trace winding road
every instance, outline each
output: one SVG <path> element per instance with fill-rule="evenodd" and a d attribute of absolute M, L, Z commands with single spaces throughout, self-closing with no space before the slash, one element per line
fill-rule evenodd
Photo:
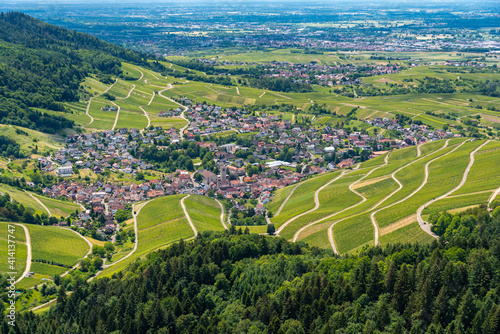
<path fill-rule="evenodd" d="M 489 199 L 488 204 L 489 207 L 493 202 L 500 192 L 500 186 L 491 196 Z"/>
<path fill-rule="evenodd" d="M 181 199 L 181 205 L 183 209 L 185 215 L 188 221 L 188 222 L 192 229 L 195 235 L 195 238 L 198 234 L 198 232 L 196 228 L 191 220 L 190 216 L 189 215 L 185 206 L 184 201 L 187 198 L 191 196 L 189 194 Z"/>
<path fill-rule="evenodd" d="M 128 254 L 122 258 L 110 264 L 106 264 L 102 266 L 103 269 L 115 265 L 120 262 L 121 262 L 129 257 L 134 253 L 136 252 L 138 245 L 138 228 L 137 217 L 144 206 L 145 207 L 150 201 L 150 200 L 143 203 L 141 203 L 141 205 L 137 211 L 136 213 L 135 209 L 135 205 L 138 203 L 132 205 L 132 210 L 134 222 L 134 228 L 135 238 L 133 250 Z"/>
<path fill-rule="evenodd" d="M 121 107 L 119 105 L 112 101 L 109 101 L 116 106 L 117 106 L 117 111 L 114 123 L 112 129 L 113 132 L 117 124 L 119 117 L 119 115 Z"/>
<path fill-rule="evenodd" d="M 215 199 L 215 200 L 219 205 L 221 209 L 221 214 L 220 219 L 222 224 L 224 228 L 225 229 L 227 230 L 228 228 L 224 221 L 224 208 L 222 204 L 219 200 Z"/>
<path fill-rule="evenodd" d="M 155 92 L 154 90 L 151 98 L 148 104 L 148 106 L 152 103 L 155 96 Z"/>
<path fill-rule="evenodd" d="M 349 186 L 349 190 L 357 195 L 363 199 L 359 202 L 340 211 L 326 216 L 312 222 L 304 226 L 295 233 L 293 240 L 294 242 L 297 240 L 300 233 L 309 227 L 331 218 L 346 211 L 356 207 L 364 203 L 367 199 L 360 193 L 356 191 L 353 187 L 358 183 L 366 178 L 378 169 L 387 165 L 390 152 L 386 156 L 384 160 L 384 164 L 382 164 L 373 169 L 365 175 L 351 184 Z M 356 168 L 359 169 L 361 164 L 358 164 Z M 333 235 L 332 238 L 333 241 Z"/>
<path fill-rule="evenodd" d="M 147 113 L 145 109 L 142 108 L 144 107 L 139 107 L 144 113 L 144 115 L 147 119 L 148 120 L 148 124 L 147 124 L 146 128 L 149 128 L 151 124 L 151 122 L 150 118 Z"/>
<path fill-rule="evenodd" d="M 184 138 L 184 132 L 189 126 L 190 122 L 185 116 L 185 111 L 189 110 L 188 109 L 187 107 L 170 98 L 163 95 L 162 92 L 173 88 L 174 86 L 170 84 L 169 84 L 167 88 L 163 89 L 163 90 L 158 92 L 158 95 L 178 105 L 182 108 L 184 109 L 180 116 L 179 117 L 183 119 L 187 122 L 186 126 L 180 129 L 180 140 L 183 140 Z"/>
<path fill-rule="evenodd" d="M 375 245 L 378 245 L 378 223 L 376 222 L 375 215 L 379 212 L 395 205 L 403 202 L 410 198 L 423 188 L 426 183 L 426 178 L 423 183 L 415 190 L 412 193 L 400 200 L 377 210 L 371 213 L 370 218 L 373 225 L 377 232 L 375 241 Z M 395 178 L 395 174 L 404 168 L 427 157 L 426 155 L 420 159 L 418 159 L 409 164 L 402 167 L 393 173 L 391 176 L 399 185 L 399 189 L 396 192 L 404 188 L 400 181 Z M 432 160 L 428 162 L 425 166 L 425 171 L 427 171 L 427 168 L 430 163 L 446 155 L 439 156 Z M 447 140 L 443 146 L 438 150 L 432 153 L 438 152 L 444 149 L 448 146 L 449 140 Z M 420 151 L 418 145 L 418 155 L 416 156 L 420 156 Z M 448 154 L 452 152 L 451 150 Z"/>
<path fill-rule="evenodd" d="M 320 204 L 319 199 L 319 192 L 331 184 L 345 175 L 346 171 L 344 169 L 340 175 L 333 179 L 328 182 L 316 190 L 314 197 L 315 206 L 314 208 L 295 216 L 291 218 L 281 225 L 278 229 L 275 234 L 278 235 L 287 225 L 296 220 L 296 219 L 315 211 L 319 208 Z"/>
<path fill-rule="evenodd" d="M 139 68 L 135 67 L 134 68 L 138 71 L 139 71 L 141 75 L 139 79 L 137 80 L 139 81 L 143 78 L 144 74 Z"/>
<path fill-rule="evenodd" d="M 425 204 L 418 208 L 417 213 L 417 219 L 420 226 L 422 230 L 423 230 L 430 235 L 436 238 L 438 237 L 431 231 L 431 225 L 426 221 L 422 217 L 422 213 L 425 208 L 430 205 L 437 201 L 445 198 L 453 193 L 459 189 L 464 185 L 466 181 L 471 168 L 472 168 L 474 161 L 474 154 L 492 140 L 488 140 L 482 144 L 469 154 L 470 160 L 468 165 L 464 173 L 461 181 L 459 185 L 445 194 L 433 199 Z M 428 176 L 428 169 L 426 168 L 425 174 L 426 180 Z M 461 145 L 459 145 L 456 149 L 461 146 L 468 141 L 464 141 Z M 452 152 L 451 150 L 448 154 Z"/>
<path fill-rule="evenodd" d="M 16 223 L 15 225 L 22 227 L 25 233 L 26 239 L 27 253 L 26 262 L 26 266 L 24 271 L 21 275 L 14 283 L 15 285 L 19 282 L 30 272 L 32 259 L 32 253 L 31 240 L 29 231 L 27 227 L 21 224 Z"/>
<path fill-rule="evenodd" d="M 90 114 L 89 112 L 91 104 L 93 97 L 91 97 L 87 105 L 86 112 L 87 116 L 89 116 L 91 120 L 87 125 L 89 125 L 93 123 L 94 119 Z M 114 83 L 109 86 L 103 93 L 98 95 L 99 96 L 103 94 L 108 92 L 118 81 L 118 79 L 116 79 Z"/>
<path fill-rule="evenodd" d="M 30 193 L 26 191 L 24 192 L 27 194 L 31 197 L 47 211 L 49 217 L 52 217 L 52 214 L 45 204 L 44 204 L 36 197 Z"/>

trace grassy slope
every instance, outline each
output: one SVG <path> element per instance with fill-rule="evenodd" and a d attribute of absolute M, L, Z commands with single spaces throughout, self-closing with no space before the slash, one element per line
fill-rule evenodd
<path fill-rule="evenodd" d="M 192 221 L 196 228 L 199 232 L 210 231 L 220 231 L 225 230 L 220 220 L 221 209 L 218 203 L 214 200 L 208 197 L 203 196 L 192 195 L 184 201 L 185 206 L 188 213 Z"/>
<path fill-rule="evenodd" d="M 66 229 L 51 226 L 27 225 L 30 232 L 32 247 L 32 256 L 33 260 L 42 259 L 49 261 L 53 261 L 70 266 L 76 264 L 77 260 L 84 257 L 88 250 L 88 246 L 85 241 L 73 232 Z"/>
<path fill-rule="evenodd" d="M 77 210 L 81 211 L 83 209 L 79 205 L 71 202 L 54 199 L 42 196 L 36 194 L 32 194 L 37 198 L 50 210 L 53 215 L 66 217 Z"/>
<path fill-rule="evenodd" d="M 9 193 L 12 199 L 22 204 L 26 207 L 30 207 L 34 209 L 36 213 L 40 214 L 45 213 L 47 214 L 47 211 L 33 198 L 23 191 L 17 189 L 5 184 L 0 184 L 0 192 L 5 193 Z"/>
<path fill-rule="evenodd" d="M 139 242 L 137 250 L 132 256 L 114 266 L 108 268 L 104 270 L 102 275 L 106 276 L 110 276 L 114 273 L 124 268 L 131 263 L 137 258 L 143 256 L 152 251 L 169 245 L 181 239 L 187 239 L 193 237 L 194 233 L 188 223 L 179 201 L 187 195 L 174 195 L 155 199 L 148 203 L 143 207 L 138 216 L 138 238 Z"/>
<path fill-rule="evenodd" d="M 4 274 L 8 272 L 16 272 L 19 274 L 15 277 L 19 277 L 24 270 L 26 265 L 26 258 L 27 254 L 26 239 L 23 228 L 17 225 L 13 225 L 12 223 L 8 223 L 0 222 L 0 246 L 2 251 L 0 253 L 0 273 Z M 13 236 L 15 237 L 9 240 L 15 241 L 14 246 L 15 244 L 15 270 L 11 270 L 10 265 L 8 262 L 8 236 L 10 233 L 8 232 L 9 226 L 15 226 Z M 9 243 L 12 245 L 13 243 Z"/>

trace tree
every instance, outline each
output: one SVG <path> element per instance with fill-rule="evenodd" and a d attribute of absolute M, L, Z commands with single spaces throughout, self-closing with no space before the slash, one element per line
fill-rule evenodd
<path fill-rule="evenodd" d="M 128 215 L 124 210 L 120 209 L 119 211 L 118 209 L 115 215 L 115 219 L 120 223 L 128 219 Z"/>
<path fill-rule="evenodd" d="M 97 269 L 101 268 L 103 264 L 103 262 L 102 258 L 99 257 L 95 257 L 92 261 L 92 265 Z"/>
<path fill-rule="evenodd" d="M 104 245 L 104 247 L 106 251 L 106 252 L 110 253 L 114 251 L 115 249 L 115 248 L 112 242 L 106 242 Z"/>
<path fill-rule="evenodd" d="M 301 164 L 297 164 L 296 168 L 296 172 L 300 174 L 302 171 L 302 165 Z"/>
<path fill-rule="evenodd" d="M 275 227 L 274 224 L 268 224 L 267 229 L 267 233 L 270 235 L 274 235 L 275 231 Z"/>

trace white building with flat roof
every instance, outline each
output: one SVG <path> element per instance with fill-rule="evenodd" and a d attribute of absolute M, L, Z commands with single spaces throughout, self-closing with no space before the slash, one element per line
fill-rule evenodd
<path fill-rule="evenodd" d="M 62 166 L 57 168 L 57 173 L 58 175 L 63 177 L 66 176 L 72 176 L 73 174 L 72 166 Z"/>

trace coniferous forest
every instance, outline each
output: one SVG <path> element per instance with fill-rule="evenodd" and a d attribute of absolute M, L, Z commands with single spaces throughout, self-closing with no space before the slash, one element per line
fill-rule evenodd
<path fill-rule="evenodd" d="M 446 238 L 428 245 L 398 245 L 366 248 L 355 256 L 334 257 L 330 252 L 267 236 L 248 234 L 234 228 L 222 234 L 203 234 L 190 243 L 182 241 L 166 249 L 149 254 L 146 259 L 136 262 L 127 270 L 108 278 L 96 279 L 92 283 L 60 281 L 58 303 L 46 314 L 20 313 L 16 327 L 10 329 L 3 318 L 0 329 L 4 333 L 226 333 L 498 333 L 500 329 L 500 214 L 498 209 L 491 218 L 485 207 L 469 210 L 451 219 L 447 214 L 437 218 L 449 232 Z M 468 221 L 455 229 L 451 221 Z"/>

